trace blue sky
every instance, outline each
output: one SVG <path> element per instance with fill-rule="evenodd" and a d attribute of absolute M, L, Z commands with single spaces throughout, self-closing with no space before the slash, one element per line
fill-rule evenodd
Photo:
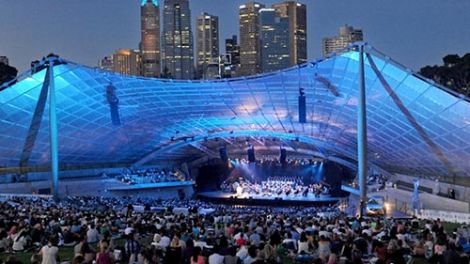
<path fill-rule="evenodd" d="M 417 71 L 422 65 L 440 63 L 443 55 L 450 53 L 463 54 L 470 51 L 470 1 L 465 0 L 308 0 L 300 0 L 308 6 L 308 48 L 309 58 L 321 58 L 321 41 L 323 37 L 337 34 L 338 27 L 344 24 L 349 24 L 363 29 L 366 40 L 376 48 L 401 63 Z M 140 36 L 139 4 L 140 0 L 14 0 L 0 0 L 0 55 L 8 55 L 11 63 L 22 71 L 26 69 L 31 61 L 53 52 L 67 59 L 92 66 L 96 66 L 99 59 L 119 48 L 137 48 Z M 193 27 L 196 16 L 204 11 L 220 16 L 220 41 L 234 34 L 238 34 L 238 6 L 247 1 L 233 0 L 190 0 L 191 4 Z M 265 0 L 259 2 L 269 5 L 279 1 Z"/>

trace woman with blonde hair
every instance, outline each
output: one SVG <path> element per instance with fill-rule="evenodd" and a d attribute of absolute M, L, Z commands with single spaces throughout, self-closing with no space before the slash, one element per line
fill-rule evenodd
<path fill-rule="evenodd" d="M 182 259 L 182 247 L 178 236 L 176 235 L 174 235 L 172 240 L 166 252 L 166 263 L 180 263 Z"/>

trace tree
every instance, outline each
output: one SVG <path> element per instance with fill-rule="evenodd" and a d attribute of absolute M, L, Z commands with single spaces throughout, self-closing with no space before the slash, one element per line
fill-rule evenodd
<path fill-rule="evenodd" d="M 449 54 L 451 55 L 447 55 L 444 57 L 443 58 L 444 65 L 448 67 L 451 67 L 456 64 L 460 61 L 460 57 L 456 54 Z"/>
<path fill-rule="evenodd" d="M 432 66 L 426 66 L 420 69 L 420 73 L 424 76 L 433 80 L 440 84 L 466 96 L 470 96 L 470 52 L 462 57 L 455 54 L 446 55 L 443 59 L 444 64 L 440 66 L 436 65 Z"/>
<path fill-rule="evenodd" d="M 12 80 L 17 76 L 18 70 L 15 68 L 5 64 L 4 63 L 0 63 L 0 86 L 4 83 Z"/>
<path fill-rule="evenodd" d="M 171 79 L 172 77 L 172 75 L 168 68 L 165 66 L 162 75 L 161 73 L 161 78 L 166 79 Z"/>

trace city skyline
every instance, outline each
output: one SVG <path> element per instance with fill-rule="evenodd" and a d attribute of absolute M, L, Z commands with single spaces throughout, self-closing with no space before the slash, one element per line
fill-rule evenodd
<path fill-rule="evenodd" d="M 298 1 L 308 5 L 308 59 L 321 58 L 321 42 L 322 38 L 334 35 L 341 25 L 348 24 L 364 30 L 366 41 L 398 61 L 416 70 L 425 65 L 432 64 L 439 64 L 442 56 L 448 53 L 462 54 L 468 52 L 470 40 L 470 29 L 465 25 L 470 16 L 466 11 L 470 7 L 470 3 L 461 1 L 428 1 L 420 0 L 409 3 L 405 1 L 395 1 L 391 3 L 377 3 L 367 0 L 345 3 L 338 1 Z M 24 1 L 2 2 L 5 12 L 0 18 L 0 54 L 9 57 L 10 63 L 21 71 L 28 69 L 30 62 L 43 56 L 50 52 L 54 52 L 65 58 L 96 67 L 99 59 L 121 48 L 138 48 L 140 36 L 140 8 L 139 1 L 130 1 L 116 5 L 110 5 L 111 1 L 103 1 L 90 3 L 56 2 L 45 0 L 41 4 L 33 2 L 25 5 Z M 193 19 L 204 11 L 221 17 L 220 39 L 225 39 L 238 34 L 238 6 L 246 2 L 235 0 L 221 6 L 212 4 L 218 0 L 201 0 L 196 2 L 192 1 L 190 6 Z M 267 6 L 282 1 L 259 1 Z M 81 10 L 90 10 L 85 19 Z M 52 16 L 42 16 L 46 10 Z M 193 32 L 196 23 L 192 18 Z M 69 27 L 63 27 L 65 21 Z"/>

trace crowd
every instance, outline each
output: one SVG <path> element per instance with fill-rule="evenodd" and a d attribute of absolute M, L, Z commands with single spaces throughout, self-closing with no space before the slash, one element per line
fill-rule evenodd
<path fill-rule="evenodd" d="M 470 230 L 464 224 L 448 234 L 439 220 L 422 223 L 415 219 L 398 219 L 372 218 L 360 220 L 343 215 L 336 207 L 313 208 L 309 207 L 245 207 L 212 204 L 196 200 L 178 201 L 174 200 L 162 201 L 146 199 L 87 197 L 71 197 L 58 202 L 43 198 L 13 198 L 0 203 L 0 251 L 12 253 L 2 261 L 15 264 L 14 253 L 27 251 L 31 252 L 31 263 L 56 264 L 60 251 L 67 247 L 73 248 L 74 256 L 71 263 L 94 263 L 101 264 L 116 263 L 184 263 L 199 264 L 244 263 L 284 263 L 288 262 L 328 264 L 345 263 L 386 263 L 403 264 L 411 257 L 425 259 L 432 263 L 469 263 L 468 256 L 463 253 L 469 248 Z M 212 208 L 209 214 L 201 214 L 201 208 Z M 187 208 L 186 213 L 174 213 L 181 207 Z"/>
<path fill-rule="evenodd" d="M 320 182 L 305 185 L 299 177 L 284 177 L 278 176 L 276 177 L 270 177 L 260 183 L 254 182 L 241 178 L 234 182 L 230 182 L 226 181 L 221 184 L 221 189 L 227 192 L 235 193 L 240 196 L 257 195 L 271 197 L 296 196 L 301 197 L 314 196 L 318 198 L 321 195 L 330 195 L 330 185 Z"/>
<path fill-rule="evenodd" d="M 139 184 L 152 183 L 167 182 L 178 181 L 183 178 L 180 172 L 176 170 L 172 170 L 155 168 L 150 168 L 146 169 L 124 169 L 122 173 L 117 179 L 128 184 Z"/>

